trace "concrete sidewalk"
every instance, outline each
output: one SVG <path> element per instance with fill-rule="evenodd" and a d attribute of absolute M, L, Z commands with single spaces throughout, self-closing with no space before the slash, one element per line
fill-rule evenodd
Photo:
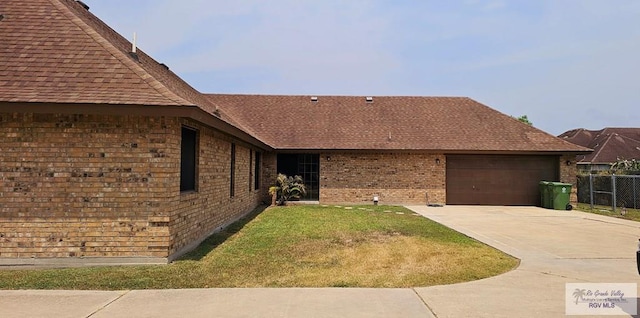
<path fill-rule="evenodd" d="M 425 216 L 504 251 L 523 260 L 518 268 L 508 273 L 487 279 L 460 284 L 408 289 L 353 289 L 349 288 L 215 289 L 109 291 L 0 291 L 0 317 L 93 317 L 305 317 L 561 317 L 565 314 L 565 283 L 578 282 L 621 283 L 636 283 L 640 281 L 636 268 L 634 255 L 640 231 L 640 223 L 572 211 L 555 211 L 532 207 L 492 207 L 450 206 L 439 208 L 414 206 L 409 208 Z"/>
<path fill-rule="evenodd" d="M 0 291 L 0 317 L 5 318 L 47 317 L 78 318 L 89 317 L 93 318 L 172 317 L 222 317 L 226 318 L 255 317 L 300 317 L 304 318 L 319 317 L 367 317 L 376 318 L 399 317 L 434 317 L 413 289 L 360 289 L 338 288 L 285 288 L 279 289 L 257 288 L 246 289 L 194 289 L 172 290 L 140 290 L 117 292 L 91 291 Z"/>

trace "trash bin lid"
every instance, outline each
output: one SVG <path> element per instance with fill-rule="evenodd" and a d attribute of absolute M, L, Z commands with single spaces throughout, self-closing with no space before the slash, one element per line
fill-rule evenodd
<path fill-rule="evenodd" d="M 571 186 L 573 185 L 569 183 L 555 182 L 549 182 L 548 185 L 560 187 L 558 186 Z"/>

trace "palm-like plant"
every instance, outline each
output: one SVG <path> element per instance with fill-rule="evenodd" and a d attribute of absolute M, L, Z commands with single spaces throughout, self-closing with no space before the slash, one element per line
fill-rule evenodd
<path fill-rule="evenodd" d="M 273 196 L 272 205 L 278 204 L 279 205 L 286 205 L 286 202 L 292 199 L 299 199 L 306 194 L 306 188 L 303 181 L 302 177 L 297 175 L 292 177 L 284 174 L 278 174 L 276 181 L 276 185 L 269 188 L 269 194 Z"/>
<path fill-rule="evenodd" d="M 611 170 L 614 172 L 633 172 L 640 171 L 640 160 L 633 159 L 627 160 L 628 159 L 623 159 L 617 158 L 619 159 L 615 162 L 611 164 Z"/>

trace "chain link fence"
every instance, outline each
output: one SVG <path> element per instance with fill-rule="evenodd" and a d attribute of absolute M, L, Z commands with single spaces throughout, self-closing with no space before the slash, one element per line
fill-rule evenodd
<path fill-rule="evenodd" d="M 640 208 L 640 175 L 589 175 L 577 176 L 577 194 L 579 203 L 583 203 L 590 204 L 591 208 L 595 206 L 610 206 L 614 212 L 618 209 L 623 208 L 631 208 L 636 209 Z"/>

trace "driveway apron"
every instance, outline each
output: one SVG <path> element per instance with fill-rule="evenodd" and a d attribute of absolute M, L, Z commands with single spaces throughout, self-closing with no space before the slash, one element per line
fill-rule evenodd
<path fill-rule="evenodd" d="M 640 223 L 575 211 L 561 211 L 530 207 L 454 206 L 439 207 L 409 206 L 415 212 L 503 251 L 520 259 L 522 263 L 513 271 L 491 278 L 460 284 L 419 288 L 414 288 L 437 317 L 559 317 L 565 314 L 565 283 L 637 283 L 640 279 L 636 268 L 635 253 L 640 232 Z"/>

